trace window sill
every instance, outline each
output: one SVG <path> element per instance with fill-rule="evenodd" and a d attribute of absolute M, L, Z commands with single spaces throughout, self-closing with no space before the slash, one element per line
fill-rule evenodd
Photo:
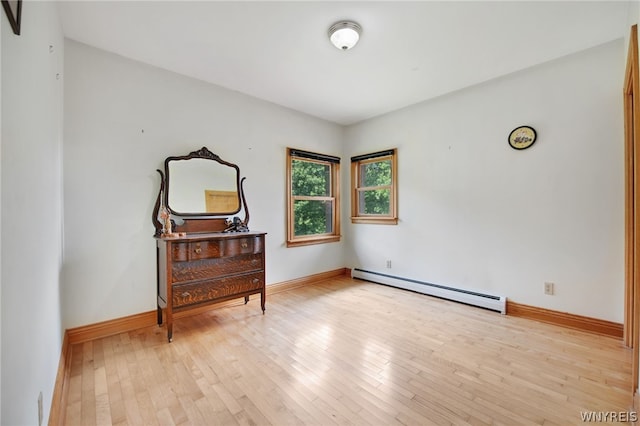
<path fill-rule="evenodd" d="M 330 236 L 312 237 L 289 240 L 285 243 L 287 247 L 293 247 L 309 245 L 329 243 L 336 242 L 340 241 L 341 235 L 332 235 Z"/>
<path fill-rule="evenodd" d="M 399 219 L 395 217 L 351 217 L 351 222 L 354 223 L 382 224 L 389 225 L 397 225 Z"/>

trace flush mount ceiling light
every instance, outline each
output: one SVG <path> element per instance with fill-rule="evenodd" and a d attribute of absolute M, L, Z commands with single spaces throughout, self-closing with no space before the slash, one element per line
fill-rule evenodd
<path fill-rule="evenodd" d="M 350 21 L 341 21 L 332 25 L 329 29 L 328 33 L 331 43 L 339 49 L 344 50 L 351 49 L 358 42 L 362 29 L 357 23 Z"/>

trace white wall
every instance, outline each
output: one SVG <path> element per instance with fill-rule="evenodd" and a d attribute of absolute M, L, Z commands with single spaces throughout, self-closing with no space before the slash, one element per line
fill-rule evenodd
<path fill-rule="evenodd" d="M 637 24 L 640 18 L 640 0 L 629 0 L 628 3 L 627 24 L 627 28 L 630 28 L 632 25 Z M 627 37 L 626 41 L 628 44 L 628 32 L 626 36 Z M 626 48 L 625 51 L 626 53 Z"/>
<path fill-rule="evenodd" d="M 624 68 L 623 39 L 427 102 L 347 128 L 345 158 L 385 148 L 398 147 L 399 175 L 399 222 L 397 226 L 349 224 L 344 231 L 350 247 L 350 266 L 446 285 L 482 290 L 509 297 L 516 302 L 619 322 L 623 322 L 624 278 L 624 230 L 623 129 L 621 91 Z M 507 136 L 513 128 L 527 123 L 538 131 L 538 141 L 526 151 L 515 151 L 507 145 Z M 555 282 L 555 296 L 543 295 L 543 282 Z M 386 259 L 392 260 L 393 269 L 384 269 Z"/>
<path fill-rule="evenodd" d="M 23 2 L 21 36 L 15 36 L 2 15 L 2 77 L 1 216 L 1 283 L 2 287 L 1 312 L 1 374 L 2 415 L 0 422 L 4 425 L 38 425 L 37 399 L 39 392 L 43 392 L 44 422 L 47 421 L 62 343 L 59 276 L 62 253 L 61 173 L 63 39 L 54 3 L 49 2 Z"/>
<path fill-rule="evenodd" d="M 159 185 L 159 177 L 155 170 L 162 167 L 165 156 L 186 154 L 205 145 L 228 162 L 237 163 L 246 179 L 245 190 L 251 216 L 250 229 L 267 232 L 266 257 L 267 285 L 343 267 L 343 242 L 286 249 L 285 244 L 285 148 L 289 146 L 334 155 L 341 155 L 343 129 L 339 126 L 215 86 L 133 61 L 67 39 L 65 50 L 64 192 L 65 254 L 63 281 L 64 326 L 70 328 L 148 311 L 155 309 L 155 245 L 151 215 Z"/>

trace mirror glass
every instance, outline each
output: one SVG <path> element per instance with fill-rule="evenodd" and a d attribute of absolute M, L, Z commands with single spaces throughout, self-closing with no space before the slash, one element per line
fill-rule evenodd
<path fill-rule="evenodd" d="M 193 215 L 221 215 L 237 213 L 240 209 L 240 200 L 238 187 L 239 175 L 239 169 L 218 162 L 214 160 L 202 158 L 189 158 L 187 159 L 173 159 L 166 162 L 167 196 L 167 207 L 176 214 Z"/>

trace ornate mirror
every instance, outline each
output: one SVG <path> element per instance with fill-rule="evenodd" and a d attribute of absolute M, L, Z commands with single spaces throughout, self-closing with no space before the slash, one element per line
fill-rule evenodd
<path fill-rule="evenodd" d="M 184 216 L 219 215 L 228 215 L 237 213 L 240 209 L 240 200 L 238 188 L 239 176 L 239 170 L 237 166 L 224 164 L 217 161 L 198 157 L 191 158 L 169 157 L 165 164 L 166 188 L 166 206 L 172 214 Z"/>
<path fill-rule="evenodd" d="M 242 186 L 245 178 L 240 179 L 240 172 L 238 166 L 224 160 L 204 147 L 183 156 L 172 156 L 165 159 L 163 171 L 157 170 L 162 180 L 153 215 L 153 220 L 157 236 L 189 232 L 231 232 L 248 231 L 247 227 L 249 216 Z M 230 220 L 228 216 L 237 214 L 243 209 L 246 218 Z"/>

